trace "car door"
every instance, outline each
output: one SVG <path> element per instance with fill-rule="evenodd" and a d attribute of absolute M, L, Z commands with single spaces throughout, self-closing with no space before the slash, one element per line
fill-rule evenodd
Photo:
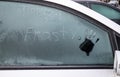
<path fill-rule="evenodd" d="M 3 77 L 13 76 L 11 77 L 20 76 L 28 76 L 32 77 L 37 75 L 38 77 L 40 76 L 49 77 L 47 76 L 57 77 L 55 76 L 62 77 L 68 76 L 70 77 L 77 76 L 75 77 L 83 76 L 85 77 L 90 76 L 95 77 L 99 77 L 102 72 L 103 77 L 112 77 L 114 76 L 113 71 L 114 55 L 114 51 L 117 49 L 117 45 L 115 40 L 113 37 L 113 30 L 101 22 L 96 20 L 92 18 L 87 15 L 65 6 L 46 1 L 35 1 L 31 0 L 23 1 L 18 1 L 10 0 L 8 1 L 0 1 L 0 56 L 0 75 Z M 110 22 L 114 24 L 112 21 Z M 7 71 L 2 71 L 5 70 Z"/>

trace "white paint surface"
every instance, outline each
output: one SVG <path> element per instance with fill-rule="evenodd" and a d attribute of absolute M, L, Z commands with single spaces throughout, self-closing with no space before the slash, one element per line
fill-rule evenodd
<path fill-rule="evenodd" d="M 91 70 L 89 69 L 84 69 L 80 70 L 11 70 L 7 71 L 9 70 L 5 71 L 7 70 L 0 71 L 0 77 L 115 77 L 114 74 L 113 70 L 111 69 L 112 70 L 108 69 L 102 69 L 104 70 L 100 69 L 95 69 L 97 70 L 93 69 Z"/>

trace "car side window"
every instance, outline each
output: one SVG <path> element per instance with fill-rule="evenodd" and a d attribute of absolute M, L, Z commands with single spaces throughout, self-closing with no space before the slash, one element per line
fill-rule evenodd
<path fill-rule="evenodd" d="M 95 11 L 111 19 L 120 19 L 120 12 L 114 9 L 104 5 L 96 4 L 91 4 L 91 8 Z"/>
<path fill-rule="evenodd" d="M 60 10 L 52 7 L 49 7 L 41 5 L 28 4 L 24 3 L 8 2 L 4 2 L 0 1 L 0 65 L 2 66 L 6 65 L 15 66 L 27 66 L 52 65 L 65 65 L 94 64 L 113 64 L 113 58 L 112 49 L 111 45 L 108 31 L 98 27 L 101 25 L 91 23 L 89 21 L 77 16 L 65 11 Z"/>

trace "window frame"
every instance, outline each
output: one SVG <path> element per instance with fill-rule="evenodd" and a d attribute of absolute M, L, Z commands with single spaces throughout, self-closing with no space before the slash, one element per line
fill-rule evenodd
<path fill-rule="evenodd" d="M 113 30 L 109 28 L 103 24 L 94 19 L 75 10 L 61 5 L 50 2 L 45 1 L 33 0 L 24 0 L 26 1 L 22 0 L 7 0 L 3 1 L 5 0 L 0 0 L 1 1 L 2 1 L 6 2 L 4 1 L 11 2 L 24 3 L 29 4 L 40 5 L 49 7 L 54 8 L 65 11 L 66 12 L 70 13 L 76 16 L 80 17 L 85 20 L 91 23 L 92 24 L 96 25 L 101 29 L 107 32 L 110 40 L 109 39 L 112 48 L 113 54 L 113 59 L 114 57 L 114 52 L 117 48 L 116 49 L 116 45 L 115 41 L 112 36 L 113 36 Z M 111 69 L 113 68 L 113 64 L 88 64 L 82 65 L 84 64 L 80 64 L 76 65 L 64 65 L 48 66 L 0 66 L 0 70 L 17 69 Z"/>
<path fill-rule="evenodd" d="M 119 37 L 120 39 L 120 34 L 116 33 L 118 32 L 113 32 L 113 36 L 115 40 L 115 42 L 117 49 L 115 50 L 120 50 L 119 46 L 117 42 L 117 37 Z"/>

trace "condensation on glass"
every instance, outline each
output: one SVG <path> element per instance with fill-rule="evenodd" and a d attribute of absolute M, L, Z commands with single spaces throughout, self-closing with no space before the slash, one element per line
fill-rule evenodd
<path fill-rule="evenodd" d="M 13 65 L 17 66 L 32 65 L 30 66 L 49 65 L 61 65 L 66 64 L 70 65 L 79 64 L 113 64 L 113 61 L 112 50 L 109 37 L 107 32 L 101 29 L 95 25 L 90 23 L 87 21 L 81 18 L 66 12 L 56 9 L 44 6 L 30 4 L 11 2 L 6 2 L 0 1 L 0 65 L 2 66 L 6 65 L 9 66 Z M 80 49 L 80 45 L 86 40 L 84 39 L 90 39 L 90 40 L 94 45 L 88 57 L 85 52 L 84 52 Z M 95 42 L 99 39 L 97 43 Z"/>

